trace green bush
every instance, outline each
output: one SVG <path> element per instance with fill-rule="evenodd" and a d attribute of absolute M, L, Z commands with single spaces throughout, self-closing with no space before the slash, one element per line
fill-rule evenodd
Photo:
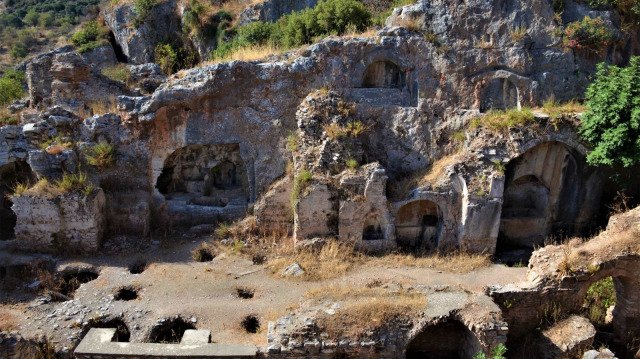
<path fill-rule="evenodd" d="M 31 8 L 26 14 L 23 19 L 23 23 L 28 26 L 37 26 L 39 22 L 39 15 L 37 11 L 35 9 Z"/>
<path fill-rule="evenodd" d="M 261 22 L 254 22 L 241 27 L 237 30 L 237 37 L 240 42 L 254 45 L 258 45 L 265 44 L 272 40 L 272 36 L 276 33 L 277 25 L 273 23 Z"/>
<path fill-rule="evenodd" d="M 585 0 L 585 3 L 591 7 L 597 10 L 601 10 L 616 9 L 620 14 L 625 22 L 630 22 L 636 25 L 640 24 L 640 0 Z"/>
<path fill-rule="evenodd" d="M 605 325 L 605 319 L 608 308 L 616 304 L 616 293 L 612 277 L 607 277 L 592 284 L 587 291 L 587 294 L 583 305 L 587 310 L 587 314 L 592 323 L 599 325 Z"/>
<path fill-rule="evenodd" d="M 192 51 L 184 48 L 178 44 L 160 43 L 156 46 L 154 54 L 155 61 L 161 68 L 165 74 L 170 75 L 182 69 L 192 67 L 197 61 L 197 55 Z"/>
<path fill-rule="evenodd" d="M 26 80 L 23 73 L 11 70 L 8 70 L 0 79 L 0 106 L 5 106 L 20 98 L 24 96 L 23 82 Z"/>
<path fill-rule="evenodd" d="M 499 344 L 495 347 L 494 347 L 489 358 L 483 352 L 479 352 L 474 355 L 473 359 L 505 359 L 504 353 L 505 355 L 507 351 L 507 347 L 503 344 Z"/>
<path fill-rule="evenodd" d="M 178 65 L 178 56 L 177 52 L 171 44 L 161 43 L 156 46 L 155 51 L 155 61 L 160 67 L 165 74 L 169 75 L 177 71 Z"/>
<path fill-rule="evenodd" d="M 157 0 L 134 0 L 134 10 L 136 14 L 134 21 L 134 26 L 139 27 L 143 23 L 150 13 L 152 8 L 157 4 Z"/>
<path fill-rule="evenodd" d="M 10 52 L 10 56 L 14 59 L 20 59 L 26 57 L 28 54 L 28 50 L 26 46 L 22 43 L 18 42 L 11 46 Z"/>
<path fill-rule="evenodd" d="M 316 7 L 287 15 L 278 21 L 280 32 L 278 37 L 284 46 L 289 47 L 299 46 L 303 44 L 312 42 L 314 38 L 331 34 L 342 35 L 348 28 L 353 28 L 359 31 L 364 31 L 371 23 L 371 15 L 362 3 L 356 0 L 322 0 Z"/>
<path fill-rule="evenodd" d="M 580 135 L 594 147 L 587 157 L 587 161 L 592 165 L 618 166 L 627 167 L 640 163 L 640 57 L 632 57 L 628 66 L 624 68 L 609 66 L 603 63 L 598 65 L 594 82 L 588 87 L 585 98 L 586 110 L 581 119 Z"/>
<path fill-rule="evenodd" d="M 92 50 L 98 47 L 103 46 L 108 44 L 108 29 L 103 25 L 94 20 L 90 20 L 83 24 L 80 29 L 73 34 L 70 41 L 75 45 L 80 53 L 84 53 Z"/>
<path fill-rule="evenodd" d="M 316 7 L 307 9 L 284 16 L 275 23 L 256 22 L 237 28 L 235 37 L 229 41 L 219 41 L 219 45 L 211 54 L 212 59 L 222 58 L 237 49 L 248 46 L 269 44 L 279 48 L 288 48 L 310 43 L 319 37 L 333 34 L 340 35 L 351 29 L 363 32 L 371 23 L 371 15 L 362 3 L 357 0 L 321 0 Z"/>
<path fill-rule="evenodd" d="M 582 20 L 571 23 L 565 28 L 563 42 L 565 46 L 574 49 L 582 49 L 598 53 L 603 52 L 611 44 L 614 39 L 614 35 L 601 18 L 592 18 L 585 16 Z"/>

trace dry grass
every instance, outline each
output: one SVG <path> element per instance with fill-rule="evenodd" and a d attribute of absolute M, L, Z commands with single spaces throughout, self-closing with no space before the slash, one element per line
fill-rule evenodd
<path fill-rule="evenodd" d="M 374 28 L 369 28 L 364 31 L 358 31 L 355 29 L 349 29 L 340 37 L 344 38 L 365 38 L 378 37 L 377 32 L 379 31 Z"/>
<path fill-rule="evenodd" d="M 340 301 L 342 306 L 332 315 L 324 313 L 319 316 L 317 322 L 318 326 L 332 338 L 351 337 L 359 337 L 367 332 L 381 328 L 395 321 L 406 320 L 423 310 L 427 304 L 426 296 L 422 293 L 402 289 L 394 291 L 386 290 L 382 288 L 334 286 L 329 286 L 309 291 L 305 296 L 310 299 Z"/>
<path fill-rule="evenodd" d="M 420 186 L 435 185 L 442 179 L 447 168 L 461 160 L 460 151 L 441 158 L 435 162 L 428 168 L 425 170 L 418 172 L 412 176 L 408 176 L 390 186 L 391 196 L 395 198 L 403 198 L 412 190 Z"/>
<path fill-rule="evenodd" d="M 22 184 L 17 185 L 14 189 L 14 195 L 19 196 L 26 195 L 35 197 L 50 198 L 57 197 L 70 192 L 78 192 L 88 196 L 93 192 L 95 188 L 88 178 L 86 174 L 82 173 L 74 174 L 65 173 L 62 179 L 51 184 L 46 178 L 39 179 L 33 186 L 29 187 L 28 185 Z"/>
<path fill-rule="evenodd" d="M 8 332 L 13 331 L 18 329 L 19 321 L 16 317 L 11 311 L 4 309 L 0 309 L 0 332 Z"/>
<path fill-rule="evenodd" d="M 422 30 L 422 27 L 419 20 L 414 18 L 401 18 L 394 23 L 394 25 L 405 28 L 406 29 L 410 31 L 418 32 Z"/>
<path fill-rule="evenodd" d="M 298 263 L 304 269 L 304 274 L 295 278 L 307 281 L 315 281 L 329 279 L 339 277 L 344 275 L 357 265 L 363 263 L 364 257 L 355 251 L 352 244 L 335 241 L 331 241 L 324 246 L 318 251 L 307 249 L 295 250 L 292 239 L 288 242 L 283 242 L 284 245 L 280 248 L 279 256 L 269 261 L 268 267 L 273 275 L 279 276 L 285 268 L 294 263 Z"/>
<path fill-rule="evenodd" d="M 85 118 L 95 115 L 110 113 L 118 113 L 119 111 L 117 107 L 117 99 L 115 96 L 111 96 L 106 99 L 100 100 L 91 100 L 85 101 L 85 106 L 79 109 L 78 114 L 80 117 Z"/>
<path fill-rule="evenodd" d="M 210 61 L 205 62 L 204 65 L 208 65 L 225 62 L 234 61 L 243 61 L 248 62 L 265 60 L 271 56 L 280 54 L 285 51 L 272 45 L 258 45 L 256 46 L 242 47 L 235 50 L 226 56 Z"/>
<path fill-rule="evenodd" d="M 429 268 L 454 273 L 468 273 L 474 270 L 491 266 L 490 256 L 482 254 L 471 254 L 460 252 L 444 255 L 437 254 L 424 256 L 417 256 L 410 254 L 393 253 L 377 257 L 368 256 L 355 250 L 353 243 L 330 240 L 320 249 L 304 248 L 295 249 L 293 240 L 284 228 L 280 231 L 268 232 L 261 231 L 257 224 L 254 217 L 248 217 L 243 220 L 229 225 L 222 225 L 216 230 L 215 237 L 225 240 L 215 242 L 215 253 L 225 253 L 230 256 L 238 255 L 253 259 L 267 257 L 267 267 L 272 275 L 280 277 L 283 270 L 294 263 L 298 263 L 306 273 L 291 280 L 318 281 L 335 278 L 346 275 L 350 271 L 362 266 L 399 267 L 412 267 Z"/>
<path fill-rule="evenodd" d="M 575 101 L 572 101 L 564 103 L 559 103 L 555 101 L 556 100 L 552 98 L 546 101 L 545 101 L 542 107 L 537 109 L 549 115 L 551 124 L 557 128 L 562 122 L 565 118 L 566 115 L 572 115 L 584 112 L 587 108 L 585 106 Z"/>
<path fill-rule="evenodd" d="M 457 252 L 449 254 L 436 254 L 422 257 L 409 254 L 389 254 L 384 256 L 371 258 L 368 262 L 368 265 L 373 266 L 396 267 L 412 267 L 429 268 L 442 271 L 461 274 L 468 273 L 472 271 L 490 266 L 492 263 L 489 255 L 483 254 L 471 254 L 463 252 Z"/>
<path fill-rule="evenodd" d="M 495 133 L 508 133 L 511 129 L 523 127 L 534 122 L 535 116 L 531 108 L 523 108 L 519 110 L 514 108 L 515 109 L 501 110 L 493 110 L 479 117 L 473 119 L 470 123 L 470 128 L 473 129 L 480 127 L 485 128 Z"/>

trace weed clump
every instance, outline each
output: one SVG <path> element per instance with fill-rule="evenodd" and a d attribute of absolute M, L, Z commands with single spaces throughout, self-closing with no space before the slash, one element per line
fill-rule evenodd
<path fill-rule="evenodd" d="M 470 128 L 474 129 L 479 127 L 483 127 L 495 132 L 505 132 L 513 128 L 522 127 L 534 121 L 535 117 L 533 111 L 529 108 L 524 108 L 521 110 L 516 109 L 502 110 L 493 110 L 483 116 L 473 119 L 470 124 Z"/>

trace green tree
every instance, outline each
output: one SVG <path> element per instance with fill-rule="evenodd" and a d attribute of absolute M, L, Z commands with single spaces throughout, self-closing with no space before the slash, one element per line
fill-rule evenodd
<path fill-rule="evenodd" d="M 587 161 L 593 165 L 617 166 L 628 167 L 640 163 L 640 57 L 632 57 L 628 66 L 623 68 L 602 63 L 598 65 L 595 80 L 588 88 L 586 94 L 586 103 L 587 109 L 582 118 L 580 129 L 580 133 L 585 140 L 592 144 L 593 148 L 587 157 Z"/>
<path fill-rule="evenodd" d="M 37 26 L 39 22 L 39 15 L 34 8 L 31 8 L 25 15 L 23 19 L 23 23 L 28 26 Z"/>
<path fill-rule="evenodd" d="M 5 106 L 16 100 L 20 98 L 24 95 L 24 91 L 22 83 L 24 80 L 24 74 L 20 72 L 9 70 L 0 78 L 0 105 Z"/>

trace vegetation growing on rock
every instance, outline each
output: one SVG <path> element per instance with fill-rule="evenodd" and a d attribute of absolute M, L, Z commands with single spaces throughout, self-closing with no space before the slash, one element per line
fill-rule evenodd
<path fill-rule="evenodd" d="M 592 18 L 585 16 L 582 20 L 574 22 L 568 25 L 564 32 L 565 36 L 563 40 L 565 46 L 574 49 L 590 51 L 596 53 L 602 53 L 611 44 L 614 39 L 614 35 L 602 18 Z"/>
<path fill-rule="evenodd" d="M 0 76 L 0 106 L 5 106 L 18 99 L 24 96 L 25 92 L 23 88 L 23 84 L 25 81 L 25 74 L 21 72 L 13 70 L 7 70 L 1 78 Z"/>
<path fill-rule="evenodd" d="M 602 63 L 598 67 L 595 79 L 586 92 L 586 103 L 587 109 L 583 116 L 580 131 L 582 137 L 593 145 L 593 150 L 587 155 L 587 161 L 593 165 L 597 165 L 630 167 L 640 162 L 640 57 L 633 57 L 627 67 L 622 68 Z"/>
<path fill-rule="evenodd" d="M 71 42 L 76 46 L 79 53 L 83 53 L 88 52 L 100 46 L 108 45 L 108 29 L 102 24 L 95 20 L 91 20 L 83 24 L 79 30 L 75 32 L 71 38 Z"/>

